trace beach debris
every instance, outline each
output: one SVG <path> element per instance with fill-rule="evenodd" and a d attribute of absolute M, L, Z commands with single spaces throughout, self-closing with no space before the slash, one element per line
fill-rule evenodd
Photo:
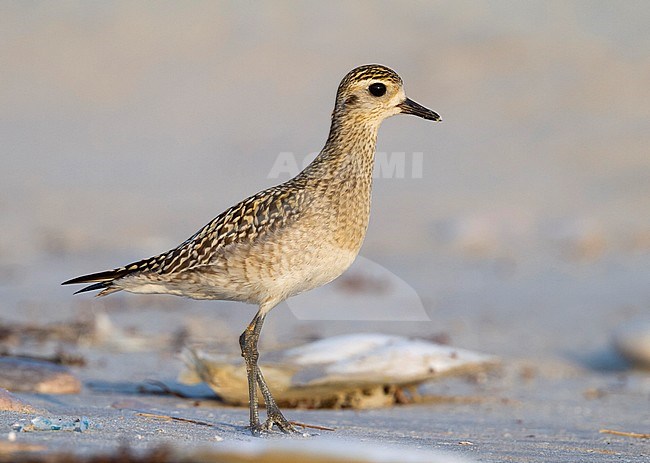
<path fill-rule="evenodd" d="M 79 379 L 64 366 L 44 361 L 18 357 L 0 357 L 0 387 L 15 392 L 34 392 L 48 394 L 72 394 L 80 392 L 81 386 Z"/>
<path fill-rule="evenodd" d="M 45 410 L 43 410 L 35 407 L 16 396 L 10 392 L 3 388 L 0 388 L 0 411 L 10 411 L 28 414 L 41 413 Z"/>
<path fill-rule="evenodd" d="M 650 433 L 641 433 L 631 432 L 619 431 L 608 429 L 599 429 L 599 433 L 615 435 L 620 436 L 636 438 L 645 439 L 650 439 Z"/>
<path fill-rule="evenodd" d="M 90 421 L 88 417 L 84 416 L 72 420 L 60 418 L 53 419 L 42 416 L 38 416 L 30 420 L 30 424 L 24 424 L 20 422 L 15 423 L 11 426 L 14 432 L 26 432 L 49 431 L 62 431 L 83 432 L 90 429 Z"/>
<path fill-rule="evenodd" d="M 176 416 L 168 415 L 157 414 L 148 412 L 137 412 L 136 415 L 146 418 L 149 418 L 166 421 L 173 421 L 189 423 L 204 426 L 208 426 L 212 427 L 215 425 L 210 423 L 203 421 L 186 418 Z"/>
<path fill-rule="evenodd" d="M 0 352 L 0 357 L 17 357 L 23 359 L 42 361 L 59 365 L 84 367 L 87 363 L 86 358 L 82 355 L 65 351 L 59 347 L 56 351 L 50 354 L 37 354 L 4 350 Z"/>
<path fill-rule="evenodd" d="M 650 368 L 650 319 L 643 318 L 632 320 L 618 327 L 613 334 L 613 344 L 616 350 L 624 357 L 628 360 L 637 365 L 646 368 Z"/>
<path fill-rule="evenodd" d="M 88 319 L 82 320 L 68 320 L 64 322 L 58 322 L 42 325 L 31 323 L 27 323 L 0 321 L 0 341 L 4 345 L 20 345 L 26 342 L 39 342 L 56 341 L 76 344 L 87 337 L 93 331 L 92 320 Z"/>
<path fill-rule="evenodd" d="M 284 407 L 323 408 L 354 408 L 361 409 L 391 406 L 397 403 L 408 403 L 420 401 L 416 386 L 426 381 L 449 375 L 475 373 L 490 368 L 498 363 L 497 357 L 438 344 L 424 340 L 381 334 L 362 333 L 336 336 L 316 341 L 297 347 L 272 353 L 265 358 L 262 366 L 266 379 L 274 390 L 276 401 Z M 189 384 L 204 381 L 215 391 L 224 402 L 235 405 L 246 405 L 248 401 L 245 370 L 241 364 L 241 356 L 211 355 L 199 350 L 185 349 L 183 356 L 187 369 L 180 375 L 180 381 Z"/>
<path fill-rule="evenodd" d="M 154 334 L 140 333 L 136 330 L 121 327 L 114 323 L 105 312 L 100 311 L 76 319 L 53 323 L 40 325 L 32 323 L 17 323 L 0 321 L 0 341 L 3 347 L 1 352 L 5 355 L 9 353 L 8 346 L 20 346 L 34 342 L 42 344 L 49 342 L 96 346 L 119 352 L 151 351 L 170 346 L 180 345 L 184 339 L 186 334 L 183 329 L 170 333 Z M 85 358 L 60 351 L 56 351 L 53 355 L 43 358 L 61 364 L 84 366 Z"/>
<path fill-rule="evenodd" d="M 304 429 L 312 429 L 332 432 L 336 431 L 336 428 L 326 427 L 327 426 L 308 424 L 296 421 L 289 421 L 292 425 L 296 427 L 300 427 Z"/>

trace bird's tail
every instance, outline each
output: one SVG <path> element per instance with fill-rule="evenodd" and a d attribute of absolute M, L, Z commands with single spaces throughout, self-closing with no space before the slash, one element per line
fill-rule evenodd
<path fill-rule="evenodd" d="M 94 283 L 85 287 L 74 293 L 75 294 L 96 290 L 102 290 L 96 296 L 104 296 L 121 290 L 122 289 L 113 285 L 114 281 L 123 277 L 132 272 L 124 267 L 116 269 L 90 274 L 77 277 L 63 282 L 62 285 L 92 283 Z"/>

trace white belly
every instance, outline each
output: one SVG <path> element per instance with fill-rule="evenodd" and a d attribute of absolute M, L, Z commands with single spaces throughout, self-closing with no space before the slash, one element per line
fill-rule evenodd
<path fill-rule="evenodd" d="M 280 292 L 289 297 L 312 289 L 328 283 L 335 279 L 348 269 L 355 259 L 357 254 L 348 250 L 336 249 L 329 249 L 325 245 L 310 259 L 300 263 L 293 268 L 289 265 L 285 272 L 266 282 L 266 285 L 274 292 Z"/>

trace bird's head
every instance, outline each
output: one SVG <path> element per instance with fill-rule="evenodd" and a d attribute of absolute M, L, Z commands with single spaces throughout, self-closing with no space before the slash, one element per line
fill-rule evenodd
<path fill-rule="evenodd" d="M 384 119 L 397 114 L 412 114 L 429 120 L 438 121 L 442 120 L 438 114 L 406 97 L 402 80 L 396 72 L 382 65 L 372 64 L 358 67 L 349 72 L 343 79 L 338 88 L 334 116 L 346 116 L 349 120 L 357 122 L 364 120 L 378 125 Z"/>

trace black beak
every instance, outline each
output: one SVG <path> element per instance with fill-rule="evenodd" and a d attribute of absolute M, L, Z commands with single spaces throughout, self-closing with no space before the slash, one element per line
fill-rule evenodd
<path fill-rule="evenodd" d="M 417 116 L 426 119 L 436 121 L 442 121 L 441 117 L 433 111 L 419 104 L 408 98 L 406 98 L 403 102 L 397 105 L 400 109 L 402 114 L 409 114 Z"/>

